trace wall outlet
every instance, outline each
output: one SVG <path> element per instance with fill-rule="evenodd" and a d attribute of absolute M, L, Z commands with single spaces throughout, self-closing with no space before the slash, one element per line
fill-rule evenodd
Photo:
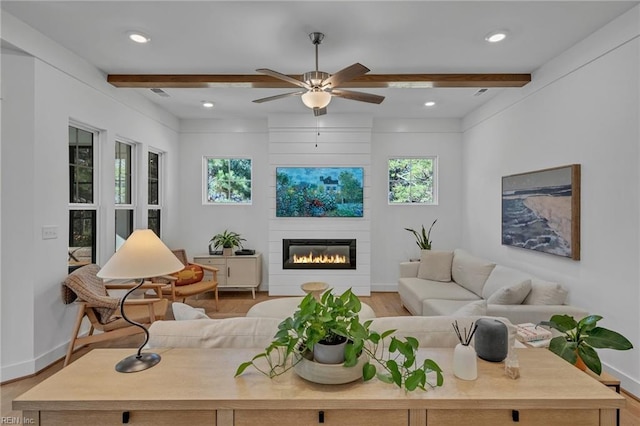
<path fill-rule="evenodd" d="M 50 239 L 57 239 L 58 237 L 58 226 L 42 226 L 42 238 L 43 240 Z"/>

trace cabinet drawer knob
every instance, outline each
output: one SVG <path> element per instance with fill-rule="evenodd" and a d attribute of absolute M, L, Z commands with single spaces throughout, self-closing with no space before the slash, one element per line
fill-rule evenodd
<path fill-rule="evenodd" d="M 318 423 L 324 423 L 324 411 L 319 411 L 318 414 Z"/>
<path fill-rule="evenodd" d="M 512 418 L 513 422 L 519 422 L 519 411 L 517 410 L 512 410 Z"/>
<path fill-rule="evenodd" d="M 129 411 L 126 411 L 122 413 L 122 422 L 123 424 L 127 424 L 129 423 L 130 413 Z"/>

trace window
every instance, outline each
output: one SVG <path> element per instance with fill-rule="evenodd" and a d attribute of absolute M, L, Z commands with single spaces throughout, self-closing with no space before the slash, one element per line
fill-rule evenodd
<path fill-rule="evenodd" d="M 97 132 L 92 130 L 69 125 L 68 129 L 69 137 L 69 219 L 68 256 L 69 272 L 85 264 L 96 262 L 96 254 L 97 240 L 96 236 L 97 222 L 96 185 L 96 151 L 95 142 L 97 138 Z"/>
<path fill-rule="evenodd" d="M 161 153 L 149 152 L 148 157 L 148 228 L 154 231 L 159 238 L 161 235 L 161 216 L 160 183 L 161 163 L 160 165 Z"/>
<path fill-rule="evenodd" d="M 423 157 L 421 158 L 391 158 L 388 163 L 389 189 L 388 195 L 390 204 L 437 204 L 437 157 Z"/>
<path fill-rule="evenodd" d="M 216 158 L 204 157 L 204 164 L 205 181 L 204 190 L 204 204 L 251 204 L 252 187 L 251 182 L 252 174 L 251 159 L 243 158 Z"/>
<path fill-rule="evenodd" d="M 116 141 L 115 148 L 115 246 L 117 250 L 124 242 L 133 231 L 134 223 L 134 197 L 132 188 L 133 176 L 133 146 L 123 142 Z"/>

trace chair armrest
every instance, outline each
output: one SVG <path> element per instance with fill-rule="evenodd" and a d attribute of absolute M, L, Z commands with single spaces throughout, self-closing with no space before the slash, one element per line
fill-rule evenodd
<path fill-rule="evenodd" d="M 177 281 L 178 279 L 177 277 L 170 275 L 161 275 L 163 276 L 152 277 L 151 279 L 154 283 L 164 285 L 169 283 L 158 283 L 155 281 L 152 280 L 160 279 L 163 279 L 168 280 L 171 282 Z"/>
<path fill-rule="evenodd" d="M 219 270 L 219 268 L 208 265 L 201 264 L 197 263 L 190 263 L 190 264 L 198 266 L 205 270 L 212 272 L 218 272 Z"/>
<path fill-rule="evenodd" d="M 129 299 L 125 300 L 125 306 L 128 305 L 139 305 L 152 304 L 164 300 L 161 298 L 146 298 L 144 299 Z"/>
<path fill-rule="evenodd" d="M 130 289 L 132 288 L 137 284 L 133 283 L 121 283 L 117 284 L 112 283 L 108 284 L 105 284 L 105 288 L 108 289 Z M 146 281 L 138 288 L 143 289 L 154 289 L 162 285 L 159 283 L 155 283 Z"/>

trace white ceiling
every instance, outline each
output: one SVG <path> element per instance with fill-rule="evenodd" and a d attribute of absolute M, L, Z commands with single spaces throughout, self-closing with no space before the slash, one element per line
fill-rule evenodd
<path fill-rule="evenodd" d="M 106 74 L 254 74 L 256 68 L 270 68 L 286 74 L 300 74 L 314 69 L 314 49 L 307 34 L 317 30 L 326 34 L 319 51 L 319 69 L 332 73 L 356 62 L 366 65 L 373 74 L 400 73 L 534 73 L 537 68 L 635 5 L 639 1 L 465 1 L 143 1 L 22 1 L 1 1 L 1 8 L 87 60 Z M 146 89 L 117 89 L 138 91 L 180 118 L 265 117 L 268 113 L 308 112 L 297 96 L 256 105 L 251 100 L 281 93 L 288 89 L 219 88 L 215 89 L 164 89 L 171 97 L 160 97 Z M 387 96 L 380 106 L 334 98 L 328 108 L 329 113 L 366 113 L 381 117 L 462 117 L 501 91 L 518 89 L 491 89 L 479 96 L 474 96 L 478 89 L 355 89 Z M 507 29 L 511 37 L 499 44 L 486 43 L 483 36 L 496 29 Z M 151 42 L 143 46 L 130 42 L 126 36 L 128 30 L 141 30 L 151 36 Z M 213 100 L 215 108 L 208 110 L 199 106 L 202 100 Z M 428 109 L 422 104 L 431 98 L 439 104 Z"/>

